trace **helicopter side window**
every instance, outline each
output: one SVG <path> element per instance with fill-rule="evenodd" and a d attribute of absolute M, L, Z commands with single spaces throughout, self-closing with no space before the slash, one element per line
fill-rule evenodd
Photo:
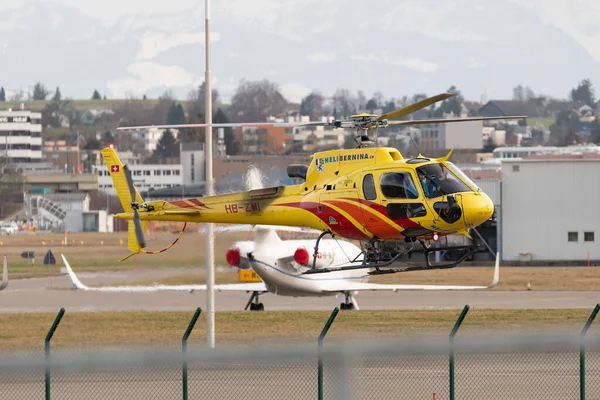
<path fill-rule="evenodd" d="M 366 200 L 375 200 L 377 197 L 376 189 L 375 188 L 374 179 L 372 174 L 368 174 L 364 176 L 363 181 L 363 193 Z"/>
<path fill-rule="evenodd" d="M 384 196 L 388 198 L 417 199 L 419 195 L 416 187 L 409 173 L 393 172 L 395 173 L 387 173 L 381 176 L 380 183 L 381 190 Z"/>

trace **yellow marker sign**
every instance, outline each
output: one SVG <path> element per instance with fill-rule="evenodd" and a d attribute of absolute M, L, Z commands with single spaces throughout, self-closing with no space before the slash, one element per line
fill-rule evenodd
<path fill-rule="evenodd" d="M 252 270 L 239 270 L 239 278 L 240 282 L 262 282 L 262 281 L 258 275 Z"/>

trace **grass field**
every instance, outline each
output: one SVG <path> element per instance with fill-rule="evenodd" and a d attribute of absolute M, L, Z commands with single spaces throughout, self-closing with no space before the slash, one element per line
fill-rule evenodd
<path fill-rule="evenodd" d="M 537 118 L 531 117 L 527 119 L 527 122 L 528 126 L 534 127 L 538 125 L 540 123 L 543 127 L 548 128 L 554 123 L 556 118 L 555 117 L 541 118 Z"/>
<path fill-rule="evenodd" d="M 189 267 L 191 273 L 165 278 L 159 281 L 134 281 L 127 284 L 178 284 L 203 283 L 205 278 L 203 273 L 194 268 L 203 267 L 205 258 L 204 235 L 191 231 L 185 233 L 180 240 L 171 250 L 155 255 L 140 254 L 122 262 L 117 261 L 128 254 L 125 233 L 80 233 L 68 235 L 68 246 L 62 246 L 61 242 L 64 238 L 63 234 L 0 236 L 0 254 L 9 255 L 9 272 L 12 279 L 22 277 L 56 275 L 63 264 L 59 254 L 64 253 L 75 271 L 94 271 L 148 268 Z M 529 282 L 532 290 L 600 290 L 600 267 L 501 267 L 500 282 L 495 290 L 525 290 Z M 473 267 L 461 266 L 453 269 L 413 272 L 372 277 L 370 282 L 381 283 L 457 284 L 464 285 L 486 285 L 492 280 L 493 267 Z M 252 240 L 252 232 L 236 232 L 234 233 L 219 233 L 215 239 L 215 257 L 217 265 L 227 267 L 225 256 L 227 250 L 235 240 Z M 147 235 L 148 250 L 159 250 L 169 245 L 176 237 L 175 233 L 154 232 Z M 237 282 L 236 270 L 232 269 L 227 272 L 216 275 L 219 283 Z M 50 248 L 58 262 L 56 266 L 50 267 L 43 265 L 43 257 Z M 36 256 L 33 265 L 19 255 L 24 251 L 34 251 Z"/>
<path fill-rule="evenodd" d="M 114 312 L 65 314 L 53 338 L 53 346 L 75 346 L 96 347 L 131 344 L 180 346 L 182 336 L 193 314 L 191 309 L 190 312 Z M 331 312 L 301 311 L 281 311 L 251 312 L 236 311 L 215 313 L 217 343 L 243 345 L 258 343 L 273 343 L 293 340 L 303 342 L 315 341 Z M 428 311 L 358 311 L 340 312 L 327 336 L 328 340 L 370 338 L 400 338 L 405 336 L 432 335 L 448 335 L 459 314 L 460 310 Z M 558 330 L 576 333 L 580 331 L 592 310 L 474 310 L 469 312 L 461 329 L 461 334 L 482 334 L 494 332 Z M 29 348 L 43 348 L 44 338 L 56 314 L 14 314 L 0 316 L 0 349 Z M 196 342 L 205 340 L 206 330 L 205 319 L 201 314 L 190 341 Z"/>

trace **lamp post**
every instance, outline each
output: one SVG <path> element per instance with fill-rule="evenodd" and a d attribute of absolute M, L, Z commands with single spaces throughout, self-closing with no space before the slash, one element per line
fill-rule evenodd
<path fill-rule="evenodd" d="M 206 52 L 205 59 L 206 63 L 205 74 L 205 122 L 207 125 L 205 133 L 205 160 L 206 164 L 205 171 L 206 176 L 205 181 L 206 196 L 212 196 L 214 193 L 213 187 L 212 126 L 212 97 L 211 82 L 210 59 L 210 0 L 205 0 L 205 48 Z M 209 223 L 206 230 L 206 267 L 207 273 L 206 277 L 207 293 L 206 316 L 207 314 L 207 343 L 210 349 L 215 347 L 215 333 L 214 286 L 214 237 L 213 224 Z"/>

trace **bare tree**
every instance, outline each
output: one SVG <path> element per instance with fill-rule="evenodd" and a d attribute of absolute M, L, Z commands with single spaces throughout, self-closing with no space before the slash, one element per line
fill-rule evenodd
<path fill-rule="evenodd" d="M 23 177 L 21 173 L 13 164 L 9 164 L 2 154 L 0 161 L 0 220 L 19 210 L 23 205 Z"/>
<path fill-rule="evenodd" d="M 234 120 L 241 122 L 265 122 L 269 116 L 279 117 L 284 115 L 287 107 L 287 102 L 279 90 L 278 85 L 267 80 L 260 81 L 241 81 L 235 94 L 232 99 L 231 108 L 231 115 Z"/>
<path fill-rule="evenodd" d="M 353 114 L 356 114 L 357 106 L 357 99 L 352 95 L 348 89 L 338 88 L 333 96 L 333 104 L 334 108 L 337 112 L 341 118 L 346 118 Z"/>
<path fill-rule="evenodd" d="M 203 82 L 199 87 L 189 92 L 188 97 L 189 104 L 187 108 L 187 111 L 191 119 L 200 115 L 204 118 L 205 108 L 205 83 Z M 219 94 L 217 89 L 212 89 L 212 103 L 214 107 L 219 101 Z"/>
<path fill-rule="evenodd" d="M 324 98 L 319 91 L 314 91 L 302 99 L 300 106 L 300 111 L 301 115 L 306 115 L 310 117 L 310 120 L 315 121 L 324 115 L 323 104 Z"/>
<path fill-rule="evenodd" d="M 114 110 L 116 116 L 120 121 L 121 125 L 147 125 L 153 123 L 153 110 L 142 100 L 131 97 L 129 97 Z"/>

